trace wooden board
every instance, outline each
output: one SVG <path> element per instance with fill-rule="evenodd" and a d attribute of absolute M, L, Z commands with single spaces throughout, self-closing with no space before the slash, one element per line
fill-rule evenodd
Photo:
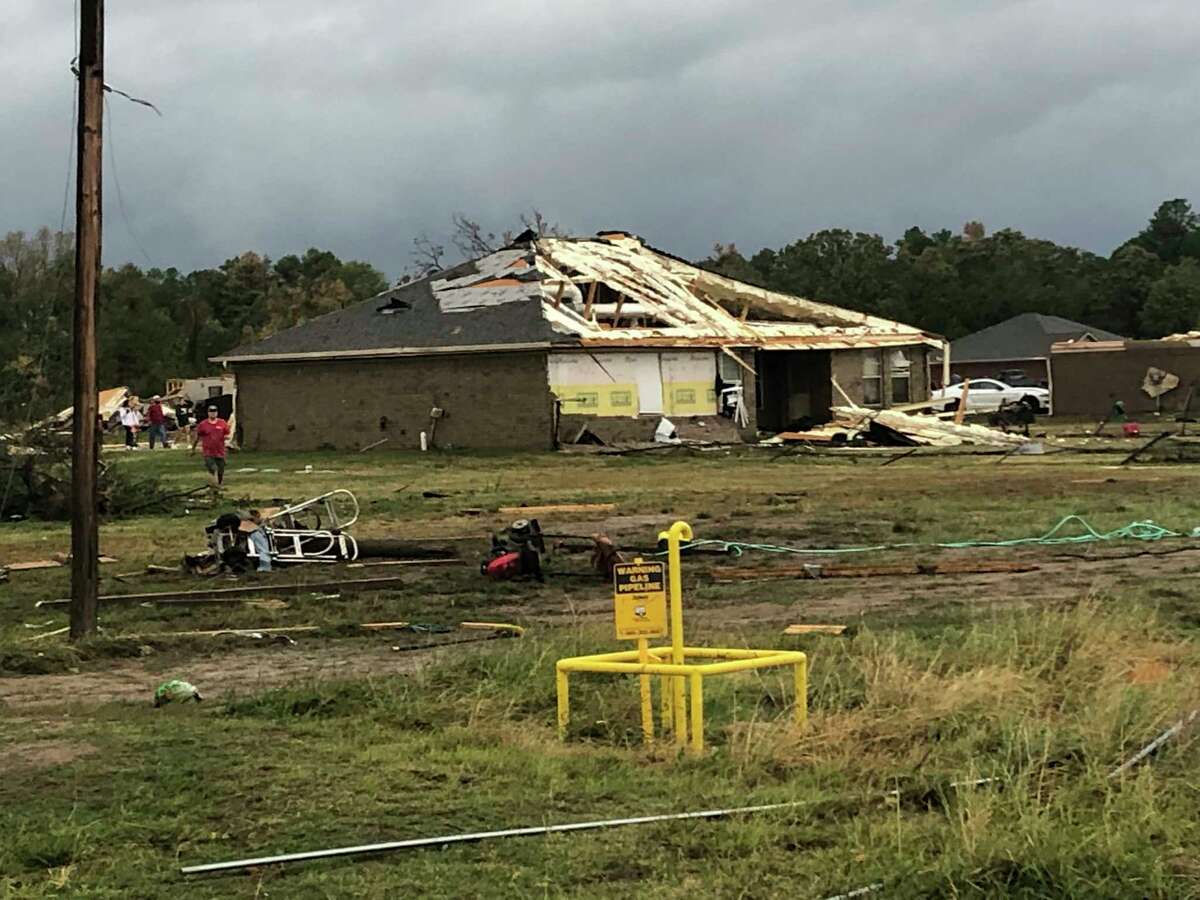
<path fill-rule="evenodd" d="M 840 635 L 844 633 L 848 626 L 842 625 L 823 625 L 793 624 L 785 627 L 784 634 L 789 635 L 819 634 Z"/>

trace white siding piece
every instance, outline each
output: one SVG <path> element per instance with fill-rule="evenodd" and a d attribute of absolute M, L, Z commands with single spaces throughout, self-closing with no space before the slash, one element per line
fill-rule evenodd
<path fill-rule="evenodd" d="M 529 273 L 529 265 L 513 265 L 523 261 L 531 265 L 531 255 L 529 250 L 501 250 L 475 261 L 476 272 L 456 278 L 434 280 L 430 286 L 442 312 L 461 312 L 513 302 L 527 300 L 534 297 L 541 298 L 539 282 L 533 280 L 515 285 L 496 285 L 485 287 L 473 286 L 497 279 L 518 278 Z"/>

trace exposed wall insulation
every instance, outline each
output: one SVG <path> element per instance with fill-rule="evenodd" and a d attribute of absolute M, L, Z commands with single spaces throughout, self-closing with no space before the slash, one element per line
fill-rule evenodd
<path fill-rule="evenodd" d="M 617 352 L 599 350 L 589 353 L 571 352 L 551 353 L 549 364 L 550 389 L 561 400 L 563 413 L 613 416 L 646 414 L 715 415 L 718 408 L 715 388 L 716 362 L 714 350 L 666 352 Z"/>

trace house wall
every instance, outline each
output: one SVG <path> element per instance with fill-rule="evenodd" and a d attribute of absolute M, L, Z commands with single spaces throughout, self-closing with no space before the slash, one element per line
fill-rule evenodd
<path fill-rule="evenodd" d="M 681 428 L 684 420 L 703 418 L 718 424 L 717 374 L 724 372 L 723 384 L 741 382 L 748 401 L 749 426 L 741 431 L 743 438 L 753 434 L 755 428 L 753 404 L 753 375 L 735 364 L 723 364 L 721 351 L 710 348 L 690 350 L 622 350 L 560 351 L 551 353 L 548 364 L 550 389 L 560 402 L 560 440 L 572 442 L 583 426 L 593 422 L 592 432 L 610 442 L 650 441 L 658 422 L 665 415 Z M 736 430 L 720 427 L 721 439 L 737 438 Z M 739 358 L 752 359 L 752 353 L 741 353 Z"/>
<path fill-rule="evenodd" d="M 892 389 L 893 353 L 897 350 L 902 351 L 908 359 L 910 384 L 909 389 L 910 403 L 927 399 L 929 395 L 929 379 L 927 357 L 930 349 L 923 344 L 901 347 L 866 350 L 837 350 L 832 352 L 831 373 L 843 390 L 856 404 L 867 405 L 864 390 L 864 356 L 869 353 L 881 356 L 882 388 L 883 406 L 902 405 L 907 401 L 894 398 Z M 833 394 L 833 406 L 845 405 L 845 399 L 835 390 Z"/>
<path fill-rule="evenodd" d="M 548 449 L 552 446 L 553 402 L 548 386 L 545 352 L 455 354 L 407 358 L 240 364 L 237 369 L 239 430 L 242 448 L 254 450 L 356 449 L 388 437 L 378 449 L 419 449 L 419 433 L 430 429 L 430 409 L 443 408 L 445 416 L 437 423 L 435 445 L 444 448 Z"/>
<path fill-rule="evenodd" d="M 1109 413 L 1114 400 L 1120 399 L 1129 413 L 1152 413 L 1158 408 L 1155 400 L 1140 389 L 1149 367 L 1156 367 L 1179 377 L 1180 385 L 1160 398 L 1163 412 L 1179 412 L 1187 401 L 1189 386 L 1200 385 L 1200 347 L 1193 347 L 1184 342 L 1127 341 L 1123 350 L 1100 350 L 1053 353 L 1051 361 L 1053 380 L 1053 406 L 1056 415 L 1103 417 Z M 1193 414 L 1200 410 L 1200 397 L 1194 397 L 1191 408 Z"/>

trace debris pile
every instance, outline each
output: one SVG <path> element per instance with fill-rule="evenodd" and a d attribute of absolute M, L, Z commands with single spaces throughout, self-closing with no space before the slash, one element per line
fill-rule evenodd
<path fill-rule="evenodd" d="M 69 518 L 71 498 L 71 448 L 67 439 L 46 427 L 36 427 L 0 445 L 0 520 L 27 518 L 62 520 Z M 167 492 L 157 475 L 134 474 L 129 467 L 109 465 L 98 459 L 98 498 L 100 513 L 110 515 L 129 515 L 137 513 L 168 510 L 172 501 L 205 488 L 181 492 Z"/>
<path fill-rule="evenodd" d="M 780 432 L 770 443 L 803 442 L 838 445 L 847 444 L 920 447 L 953 447 L 965 445 L 1005 448 L 1017 447 L 1027 442 L 1028 438 L 985 426 L 955 422 L 931 415 L 915 415 L 893 409 L 874 410 L 857 407 L 832 407 L 833 420 L 830 424 L 806 431 Z"/>

